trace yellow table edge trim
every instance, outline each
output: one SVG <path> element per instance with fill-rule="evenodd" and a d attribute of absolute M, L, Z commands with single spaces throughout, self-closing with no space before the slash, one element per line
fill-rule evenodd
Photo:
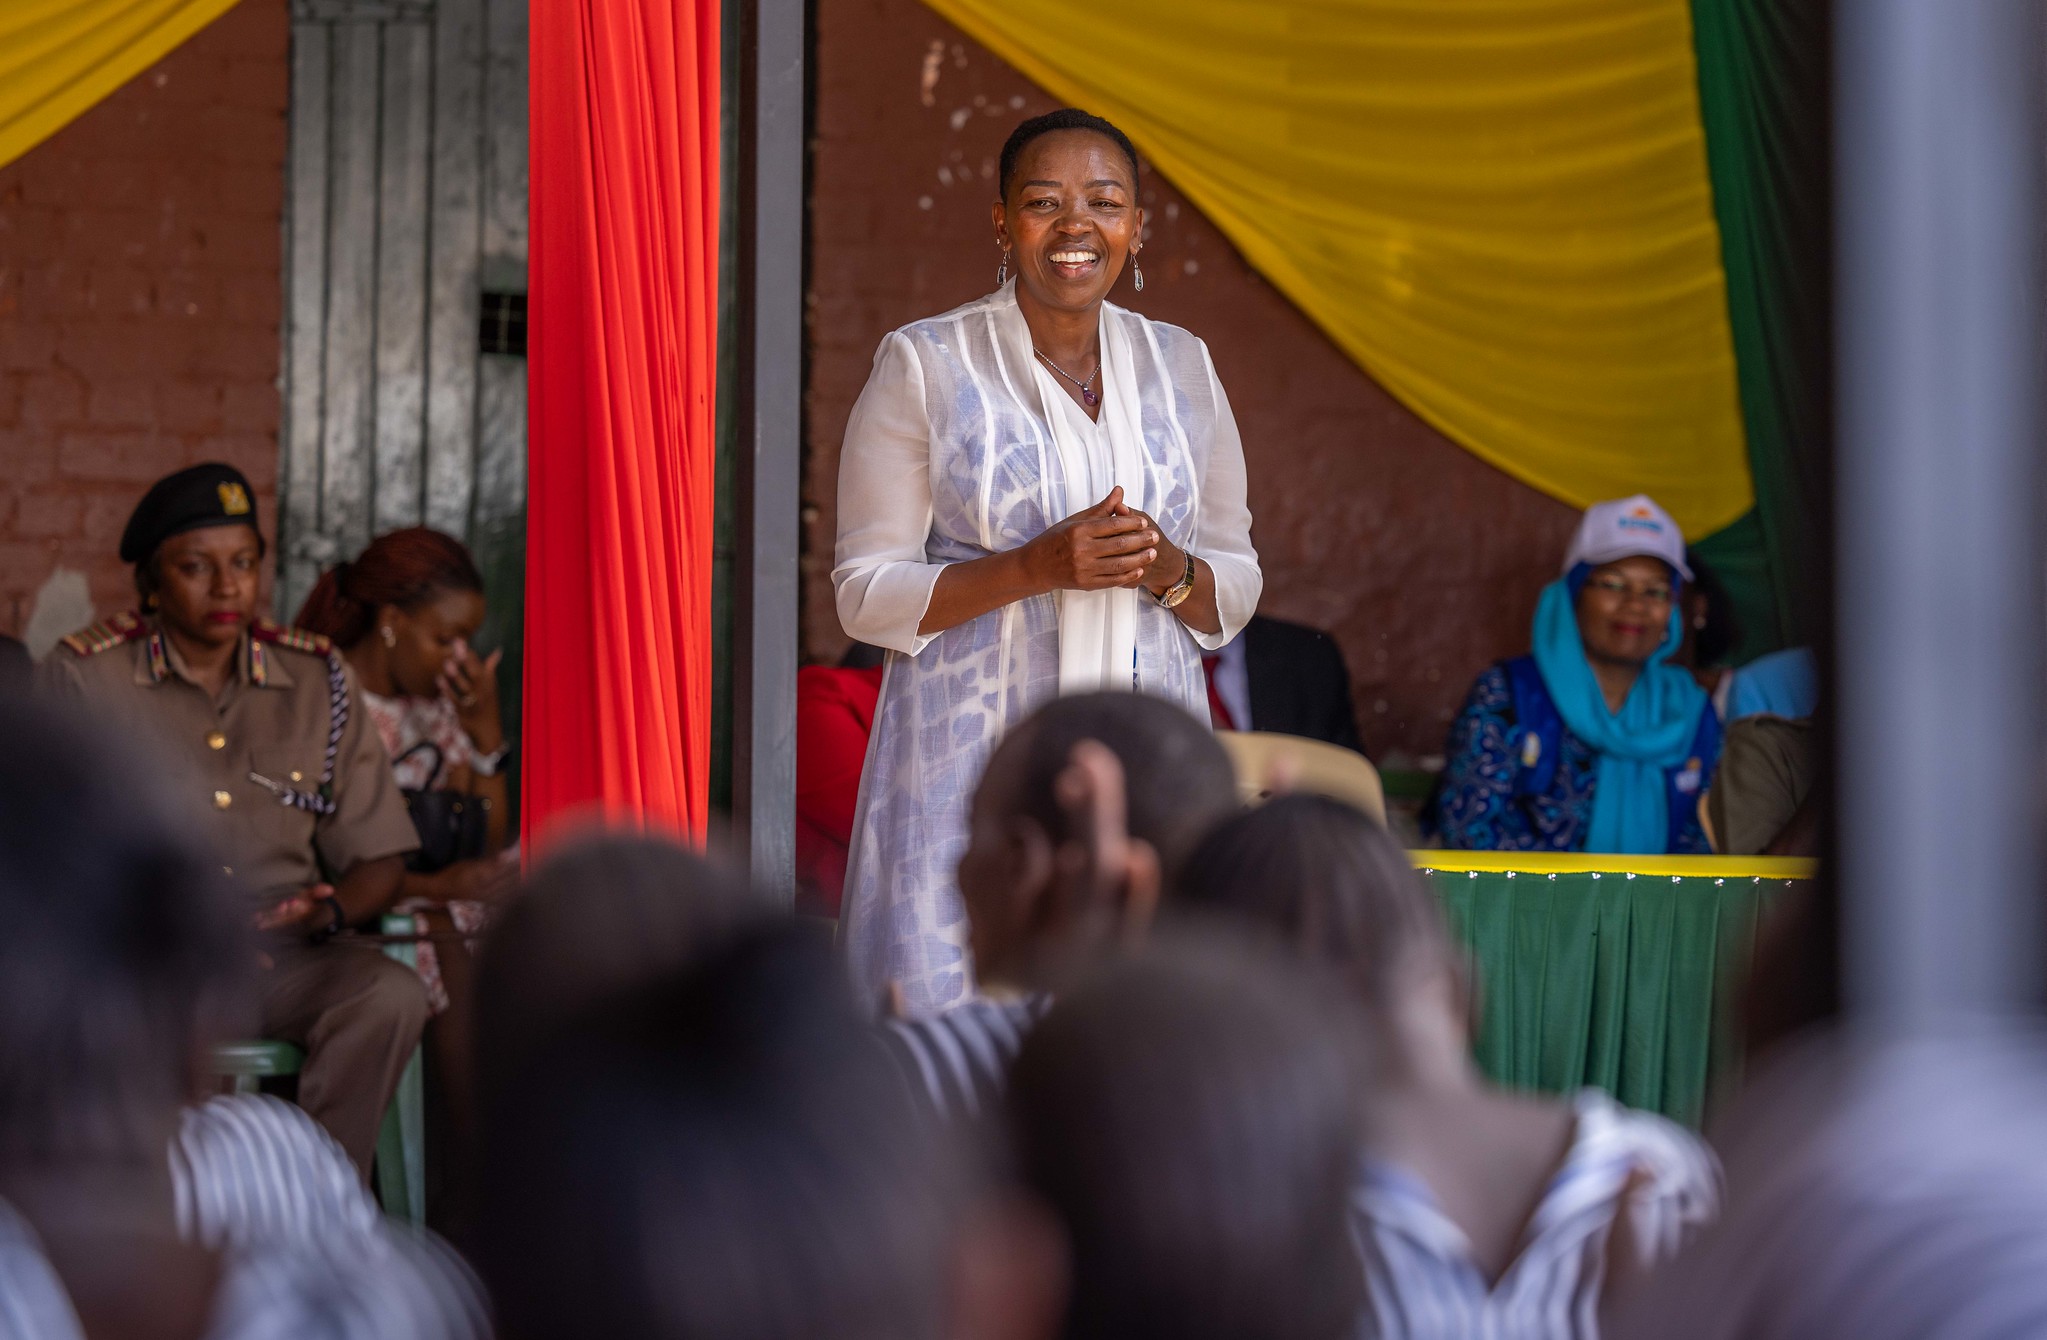
<path fill-rule="evenodd" d="M 1511 853 L 1416 850 L 1409 853 L 1416 868 L 1454 873 L 1609 874 L 1661 877 L 1766 879 L 1776 881 L 1808 881 L 1818 876 L 1818 861 L 1808 858 L 1723 857 L 1705 856 L 1649 856 L 1633 857 L 1576 853 Z"/>

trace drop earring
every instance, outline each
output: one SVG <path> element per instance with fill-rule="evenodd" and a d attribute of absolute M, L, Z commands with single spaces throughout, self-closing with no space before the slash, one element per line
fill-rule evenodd
<path fill-rule="evenodd" d="M 1144 288 L 1144 277 L 1138 261 L 1138 249 L 1133 249 L 1131 256 L 1131 264 L 1133 276 L 1134 291 L 1141 293 Z"/>
<path fill-rule="evenodd" d="M 394 630 L 388 625 L 383 625 L 380 630 L 381 639 L 387 648 L 394 648 L 396 640 Z"/>
<path fill-rule="evenodd" d="M 998 266 L 997 279 L 998 288 L 1002 287 L 1007 281 L 1010 252 L 1005 251 Z"/>

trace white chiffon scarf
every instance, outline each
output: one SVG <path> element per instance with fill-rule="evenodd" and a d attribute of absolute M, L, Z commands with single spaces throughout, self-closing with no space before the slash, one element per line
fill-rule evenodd
<path fill-rule="evenodd" d="M 1080 411 L 1035 353 L 1028 326 L 1019 308 L 1012 304 L 1003 311 L 998 328 L 1013 366 L 1032 366 L 1040 416 L 1050 427 L 1065 487 L 1049 477 L 1043 485 L 1045 515 L 1065 519 L 1098 503 L 1120 484 L 1127 507 L 1150 514 L 1158 504 L 1142 443 L 1141 406 L 1128 333 L 1121 322 L 1103 320 L 1100 327 L 1102 406 L 1091 445 L 1073 420 Z M 1135 686 L 1139 589 L 1058 592 L 1059 690 L 1061 696 Z"/>

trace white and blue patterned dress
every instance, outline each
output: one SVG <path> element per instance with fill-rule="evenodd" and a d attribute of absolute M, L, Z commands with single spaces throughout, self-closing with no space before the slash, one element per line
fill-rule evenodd
<path fill-rule="evenodd" d="M 1008 727 L 1063 690 L 1130 687 L 1177 702 L 1206 721 L 1206 690 L 1199 653 L 1226 645 L 1255 610 L 1263 581 L 1251 543 L 1243 453 L 1232 413 L 1203 342 L 1190 333 L 1105 303 L 1102 308 L 1103 403 L 1099 424 L 1089 422 L 1037 361 L 1012 285 L 949 313 L 913 323 L 887 336 L 849 423 L 840 468 L 838 542 L 833 576 L 841 621 L 850 636 L 890 649 L 856 813 L 843 902 L 842 937 L 855 987 L 871 1002 L 897 982 L 913 1015 L 930 1015 L 972 994 L 964 909 L 953 875 L 965 843 L 967 804 L 989 754 Z M 1105 671 L 1097 684 L 1078 683 L 1062 659 L 1062 621 L 1071 627 L 1083 602 L 1061 593 L 1033 596 L 929 637 L 917 631 L 942 567 L 1015 548 L 1106 496 L 1113 484 L 1214 572 L 1222 631 L 1202 636 L 1135 590 L 1111 593 L 1129 643 L 1130 679 Z"/>

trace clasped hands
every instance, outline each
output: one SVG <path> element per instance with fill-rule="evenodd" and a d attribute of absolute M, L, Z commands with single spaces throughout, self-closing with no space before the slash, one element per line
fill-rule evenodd
<path fill-rule="evenodd" d="M 1164 536 L 1163 529 L 1151 517 L 1126 505 L 1121 485 L 1116 487 L 1100 502 L 1053 525 L 1022 547 L 1025 568 L 1043 590 L 1103 590 L 1144 586 L 1158 595 L 1171 588 L 1185 574 L 1185 553 Z"/>

